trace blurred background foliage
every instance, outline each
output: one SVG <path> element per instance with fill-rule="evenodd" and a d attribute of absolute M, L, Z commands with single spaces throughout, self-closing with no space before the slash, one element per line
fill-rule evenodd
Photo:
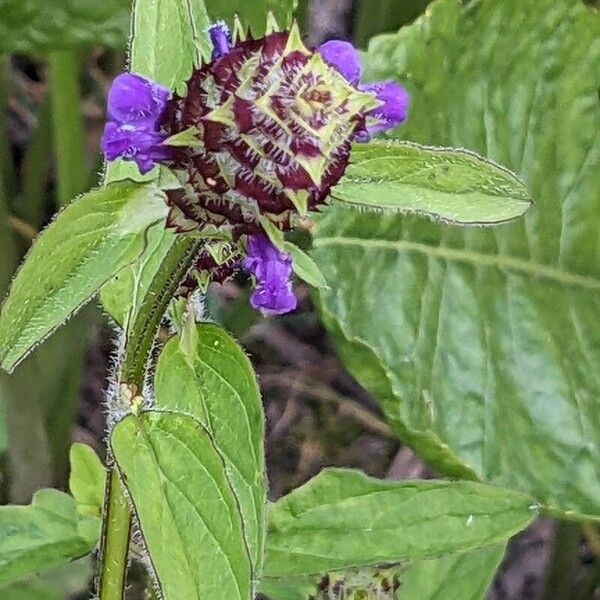
<path fill-rule="evenodd" d="M 113 77 L 125 67 L 130 0 L 0 0 L 0 296 L 4 296 L 13 272 L 36 235 L 58 209 L 101 179 L 102 169 L 99 141 L 103 126 L 105 97 Z M 306 481 L 326 465 L 357 467 L 376 477 L 427 478 L 436 474 L 396 438 L 403 425 L 393 417 L 400 411 L 384 402 L 394 433 L 372 396 L 378 396 L 376 385 L 369 395 L 342 366 L 312 304 L 308 289 L 301 287 L 302 311 L 276 321 L 262 321 L 249 307 L 242 278 L 239 282 L 214 291 L 207 300 L 209 313 L 243 341 L 259 371 L 266 408 L 269 433 L 267 443 L 271 497 L 276 498 Z M 51 337 L 10 377 L 0 372 L 0 498 L 3 503 L 27 503 L 37 489 L 49 486 L 65 489 L 68 476 L 68 450 L 73 439 L 87 442 L 102 453 L 104 429 L 102 403 L 115 332 L 98 306 L 89 308 Z M 495 600 L 563 600 L 592 597 L 598 581 L 598 533 L 593 526 L 582 527 L 562 522 L 556 530 L 550 520 L 541 521 L 513 543 L 489 596 Z M 352 39 L 365 50 L 373 35 L 395 31 L 412 22 L 427 9 L 428 0 L 300 0 L 296 15 L 312 44 L 334 37 Z M 83 564 L 70 571 L 71 576 L 53 575 L 43 584 L 27 584 L 0 591 L 7 600 L 55 600 L 86 586 L 90 565 Z M 429 123 L 430 105 L 419 107 L 414 124 L 408 123 L 407 136 L 425 143 L 479 145 L 480 152 L 488 150 L 468 123 L 455 129 L 466 132 L 462 138 L 451 126 L 452 114 L 443 117 L 447 130 Z M 392 57 L 394 40 L 381 37 L 380 50 L 370 52 L 369 74 L 374 77 L 403 75 Z M 444 62 L 445 32 L 440 30 L 441 47 L 417 49 L 423 61 Z M 492 548 L 489 556 L 478 556 L 489 572 L 499 563 L 499 550 Z M 342 335 L 335 339 L 352 372 L 361 379 L 361 368 L 344 352 Z M 261 18 L 247 1 L 239 3 L 255 27 Z M 327 323 L 332 332 L 341 327 L 330 302 Z M 230 0 L 225 5 L 216 3 L 211 16 L 217 18 L 237 2 Z M 453 87 L 455 113 L 469 98 Z M 444 94 L 444 79 L 439 87 L 425 89 L 429 100 Z M 426 223 L 424 234 L 415 226 L 414 235 L 436 236 Z M 490 583 L 484 576 L 474 598 Z M 298 235 L 307 247 L 310 236 Z M 427 66 L 411 64 L 426 73 Z M 369 388 L 366 374 L 361 382 Z"/>

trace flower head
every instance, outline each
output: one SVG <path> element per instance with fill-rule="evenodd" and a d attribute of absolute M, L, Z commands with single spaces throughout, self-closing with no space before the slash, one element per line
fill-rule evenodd
<path fill-rule="evenodd" d="M 274 246 L 267 236 L 258 234 L 248 237 L 247 257 L 243 260 L 243 266 L 255 276 L 255 288 L 251 296 L 250 301 L 253 307 L 267 314 L 283 314 L 294 310 L 297 306 L 297 299 L 292 290 L 292 261 L 291 257 Z"/>
<path fill-rule="evenodd" d="M 263 232 L 262 219 L 267 219 L 281 230 L 290 229 L 295 215 L 316 209 L 326 201 L 332 188 L 342 178 L 349 160 L 352 142 L 358 131 L 366 131 L 368 113 L 381 105 L 374 94 L 359 89 L 326 62 L 320 54 L 305 47 L 296 25 L 288 32 L 274 32 L 261 39 L 235 39 L 230 46 L 222 25 L 211 29 L 216 58 L 193 73 L 188 83 L 186 96 L 175 96 L 169 103 L 162 124 L 163 130 L 171 136 L 195 130 L 197 142 L 189 147 L 178 147 L 170 164 L 182 183 L 185 194 L 169 194 L 171 209 L 169 223 L 180 231 L 216 227 L 236 237 Z"/>
<path fill-rule="evenodd" d="M 160 131 L 160 120 L 167 103 L 170 94 L 169 90 L 138 75 L 127 73 L 118 76 L 114 81 L 108 96 L 107 112 L 109 116 L 102 140 L 102 147 L 108 161 L 120 158 L 136 162 L 142 174 L 149 172 L 156 163 L 167 160 L 171 156 L 169 148 L 163 144 L 167 136 Z"/>

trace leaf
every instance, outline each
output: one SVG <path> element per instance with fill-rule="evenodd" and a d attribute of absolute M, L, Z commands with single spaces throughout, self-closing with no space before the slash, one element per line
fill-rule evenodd
<path fill-rule="evenodd" d="M 332 197 L 348 204 L 367 209 L 426 215 L 443 221 L 464 224 L 495 224 L 514 219 L 523 215 L 532 204 L 525 185 L 507 170 L 470 152 L 445 148 L 431 148 L 405 142 L 393 141 L 376 141 L 366 144 L 354 144 L 351 162 L 343 179 L 332 191 Z"/>
<path fill-rule="evenodd" d="M 123 269 L 107 284 L 101 290 L 100 297 L 103 305 L 113 319 L 125 329 L 127 317 L 133 318 L 138 311 L 148 290 L 161 266 L 163 261 L 175 243 L 176 235 L 173 231 L 165 229 L 164 223 L 160 222 L 149 229 L 147 235 L 147 246 L 140 258 L 134 264 Z"/>
<path fill-rule="evenodd" d="M 436 558 L 504 542 L 528 525 L 536 515 L 536 508 L 528 495 L 471 482 L 420 481 L 398 482 L 371 479 L 359 472 L 328 468 L 315 478 L 277 502 L 270 510 L 265 573 L 267 577 L 283 577 L 307 575 L 371 565 L 396 563 L 410 560 Z"/>
<path fill-rule="evenodd" d="M 469 148 L 511 168 L 523 178 L 537 203 L 523 219 L 511 225 L 479 230 L 443 227 L 419 218 L 360 214 L 332 209 L 318 225 L 313 256 L 332 289 L 320 294 L 321 313 L 353 375 L 378 398 L 397 433 L 438 469 L 529 492 L 548 506 L 578 516 L 600 516 L 600 322 L 600 266 L 595 250 L 600 222 L 600 120 L 597 91 L 600 78 L 600 15 L 577 0 L 516 0 L 471 2 L 464 10 L 456 0 L 434 2 L 424 18 L 397 34 L 375 38 L 365 59 L 369 79 L 396 78 L 410 85 L 412 110 L 400 134 L 418 142 Z"/>
<path fill-rule="evenodd" d="M 151 184 L 144 185 L 131 182 L 122 182 L 93 190 L 68 206 L 38 238 L 16 276 L 9 295 L 3 306 L 0 318 L 0 363 L 5 370 L 12 371 L 31 350 L 71 316 L 123 267 L 133 262 L 142 252 L 145 246 L 145 232 L 149 226 L 165 217 L 167 209 L 160 191 Z"/>
<path fill-rule="evenodd" d="M 160 584 L 165 600 L 251 600 L 251 566 L 244 538 L 242 521 L 223 458 L 205 428 L 191 416 L 175 413 L 148 412 L 138 417 L 130 415 L 116 425 L 111 437 L 111 446 L 121 475 L 131 497 L 157 578 Z"/>
<path fill-rule="evenodd" d="M 175 2 L 171 0 L 135 0 L 133 11 L 131 55 L 131 70 L 141 75 L 148 77 L 169 88 L 186 91 L 182 84 L 191 76 L 193 68 L 199 66 L 203 59 L 210 59 L 212 46 L 206 33 L 210 23 L 203 0 L 190 0 Z"/>
<path fill-rule="evenodd" d="M 79 0 L 75 1 L 53 0 L 46 2 L 39 0 L 2 0 L 0 8 L 2 15 L 0 22 L 0 54 L 45 52 L 52 50 L 95 45 L 121 49 L 125 47 L 129 28 L 130 0 L 109 0 L 101 2 L 94 0 Z"/>
<path fill-rule="evenodd" d="M 77 504 L 77 509 L 81 514 L 102 517 L 106 479 L 106 469 L 95 452 L 90 446 L 80 443 L 74 443 L 71 447 L 70 454 L 71 472 L 69 482 L 69 488 Z"/>
<path fill-rule="evenodd" d="M 414 561 L 382 573 L 381 569 L 365 573 L 361 577 L 381 590 L 381 579 L 386 577 L 388 586 L 393 586 L 394 578 L 400 583 L 399 596 L 402 600 L 477 600 L 484 600 L 492 579 L 504 554 L 505 545 L 496 545 L 465 553 L 451 555 L 438 559 Z M 308 600 L 315 597 L 315 593 L 322 581 L 322 576 L 314 577 L 276 579 L 265 578 L 261 584 L 261 591 L 272 600 Z M 341 582 L 347 591 L 352 578 L 357 579 L 354 573 L 341 572 L 329 576 L 330 581 Z M 393 598 L 380 592 L 377 598 Z"/>
<path fill-rule="evenodd" d="M 264 418 L 259 389 L 251 363 L 243 350 L 231 336 L 218 326 L 211 324 L 202 324 L 194 328 L 193 343 L 187 346 L 178 335 L 168 342 L 160 356 L 155 377 L 155 395 L 157 405 L 162 408 L 191 414 L 206 428 L 223 457 L 243 518 L 245 535 L 252 559 L 254 580 L 258 578 L 261 571 L 264 548 L 266 495 L 264 454 Z"/>
<path fill-rule="evenodd" d="M 48 489 L 36 492 L 30 506 L 0 506 L 0 585 L 59 566 L 89 553 L 95 545 L 100 535 L 100 519 L 92 517 L 83 517 L 78 514 L 74 500 L 68 495 L 56 490 Z"/>
<path fill-rule="evenodd" d="M 313 259 L 304 252 L 297 246 L 290 242 L 284 242 L 284 251 L 291 255 L 293 262 L 293 269 L 295 274 L 303 281 L 316 288 L 323 289 L 328 287 L 327 282 L 317 266 Z"/>
<path fill-rule="evenodd" d="M 281 28 L 285 28 L 290 25 L 293 12 L 298 4 L 298 0 L 254 0 L 250 2 L 246 0 L 206 0 L 207 9 L 212 21 L 223 19 L 232 26 L 234 16 L 238 15 L 243 25 L 249 28 L 256 38 L 262 36 L 265 32 L 268 12 L 272 12 Z"/>

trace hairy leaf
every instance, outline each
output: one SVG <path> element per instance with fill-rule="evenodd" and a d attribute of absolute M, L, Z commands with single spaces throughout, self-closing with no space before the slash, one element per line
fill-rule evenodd
<path fill-rule="evenodd" d="M 600 15 L 578 0 L 485 0 L 463 6 L 457 0 L 437 0 L 420 21 L 396 34 L 375 38 L 365 59 L 370 79 L 394 77 L 408 85 L 412 95 L 411 113 L 399 133 L 418 142 L 469 148 L 511 168 L 523 178 L 537 203 L 524 218 L 513 224 L 480 230 L 444 227 L 416 218 L 369 215 L 334 209 L 320 222 L 313 256 L 333 289 L 320 293 L 322 314 L 350 371 L 379 399 L 396 432 L 440 470 L 523 490 L 552 507 L 576 515 L 600 516 L 600 321 L 600 264 L 595 250 L 600 222 L 600 115 L 598 95 L 600 76 Z"/>
<path fill-rule="evenodd" d="M 130 0 L 110 0 L 99 2 L 95 0 L 0 0 L 0 53 L 27 53 L 96 45 L 125 49 L 130 17 Z"/>
<path fill-rule="evenodd" d="M 298 576 L 356 567 L 440 557 L 504 542 L 529 524 L 536 515 L 536 509 L 528 495 L 471 482 L 418 481 L 398 482 L 371 479 L 358 472 L 335 469 L 329 469 L 277 502 L 270 510 L 265 575 L 271 577 Z"/>
<path fill-rule="evenodd" d="M 0 365 L 10 371 L 37 345 L 87 302 L 97 291 L 121 269 L 138 258 L 145 247 L 147 228 L 165 217 L 167 209 L 161 192 L 153 184 L 141 185 L 129 181 L 111 185 L 91 191 L 68 206 L 38 238 L 16 276 L 9 295 L 2 308 L 0 319 Z"/>
<path fill-rule="evenodd" d="M 69 488 L 77 504 L 78 511 L 83 514 L 101 517 L 103 508 L 106 479 L 106 469 L 95 452 L 90 446 L 80 443 L 76 443 L 71 446 L 70 455 L 71 471 L 69 481 Z"/>
<path fill-rule="evenodd" d="M 157 405 L 162 408 L 191 414 L 198 419 L 210 434 L 224 458 L 234 492 L 240 507 L 244 523 L 244 531 L 252 559 L 254 578 L 258 579 L 262 566 L 265 530 L 266 490 L 263 440 L 264 436 L 264 418 L 260 394 L 252 366 L 244 351 L 228 333 L 216 325 L 202 324 L 187 334 L 191 340 L 177 336 L 171 339 L 161 354 L 155 376 L 155 393 Z"/>
<path fill-rule="evenodd" d="M 240 510 L 229 479 L 225 462 L 206 429 L 193 417 L 177 413 L 148 412 L 138 417 L 131 415 L 116 425 L 111 437 L 111 446 L 120 472 L 131 497 L 159 584 L 166 600 L 251 600 L 251 563 L 244 537 Z"/>
<path fill-rule="evenodd" d="M 399 141 L 375 141 L 368 144 L 355 144 L 352 155 L 352 161 L 343 179 L 332 191 L 333 197 L 347 204 L 368 209 L 430 216 L 445 222 L 464 224 L 495 224 L 511 220 L 523 215 L 531 205 L 531 199 L 523 183 L 508 171 L 470 152 L 445 148 L 432 148 Z"/>
<path fill-rule="evenodd" d="M 131 55 L 131 70 L 156 81 L 172 89 L 182 90 L 181 86 L 190 76 L 195 65 L 199 66 L 202 60 L 210 58 L 212 47 L 206 33 L 210 24 L 206 10 L 204 0 L 190 0 L 173 2 L 173 0 L 135 0 L 133 12 Z"/>
<path fill-rule="evenodd" d="M 140 307 L 156 274 L 161 267 L 163 261 L 173 246 L 176 240 L 176 235 L 173 231 L 165 229 L 164 222 L 160 222 L 149 229 L 147 235 L 147 246 L 138 260 L 133 264 L 121 270 L 114 279 L 102 288 L 100 296 L 103 305 L 113 319 L 125 329 L 127 325 L 127 318 L 134 318 Z"/>
<path fill-rule="evenodd" d="M 27 576 L 46 571 L 80 557 L 90 552 L 99 538 L 100 522 L 98 518 L 81 516 L 77 511 L 75 501 L 68 495 L 56 490 L 47 489 L 35 493 L 31 506 L 0 506 L 0 584 L 5 584 Z"/>

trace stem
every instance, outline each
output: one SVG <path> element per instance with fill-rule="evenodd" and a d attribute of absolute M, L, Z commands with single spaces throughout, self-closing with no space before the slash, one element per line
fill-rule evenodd
<path fill-rule="evenodd" d="M 577 574 L 579 548 L 581 540 L 581 524 L 564 521 L 557 521 L 551 556 L 547 569 L 545 589 L 542 600 L 563 600 L 567 598 L 572 598 L 576 587 L 575 581 Z"/>
<path fill-rule="evenodd" d="M 119 386 L 123 383 L 139 392 L 143 391 L 147 368 L 160 324 L 179 285 L 191 268 L 203 242 L 195 238 L 179 236 L 176 240 L 148 289 L 140 308 L 129 315 L 130 322 L 127 327 L 124 351 L 119 380 Z M 102 563 L 98 586 L 98 600 L 122 600 L 126 581 L 131 524 L 131 514 L 125 492 L 117 471 L 114 465 L 111 469 L 105 495 L 105 513 L 103 524 L 102 546 L 101 551 Z"/>
<path fill-rule="evenodd" d="M 79 82 L 78 78 L 79 64 L 77 56 L 73 51 L 58 50 L 50 53 L 48 59 L 50 74 L 50 97 L 52 117 L 54 129 L 55 155 L 57 174 L 57 194 L 59 205 L 64 206 L 70 202 L 75 196 L 83 191 L 86 183 L 86 169 L 83 119 L 81 112 Z"/>

